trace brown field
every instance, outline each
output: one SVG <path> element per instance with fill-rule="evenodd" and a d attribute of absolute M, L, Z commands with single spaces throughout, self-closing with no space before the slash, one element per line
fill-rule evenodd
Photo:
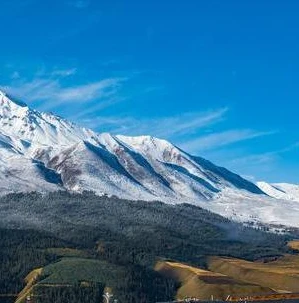
<path fill-rule="evenodd" d="M 253 283 L 270 288 L 277 292 L 283 293 L 292 292 L 299 293 L 299 255 L 285 255 L 277 260 L 268 263 L 256 262 L 250 262 L 238 259 L 219 257 L 210 257 L 208 264 L 210 270 L 224 274 L 236 279 L 249 283 Z"/>
<path fill-rule="evenodd" d="M 26 285 L 22 291 L 19 294 L 17 298 L 16 303 L 20 303 L 25 302 L 26 297 L 31 293 L 32 289 L 36 282 L 38 278 L 41 274 L 42 272 L 42 268 L 37 268 L 29 273 L 25 279 Z"/>
<path fill-rule="evenodd" d="M 214 299 L 225 300 L 228 295 L 241 296 L 246 295 L 267 294 L 274 293 L 270 288 L 257 285 L 253 283 L 249 283 L 226 276 L 226 275 L 210 271 L 203 270 L 199 268 L 175 262 L 160 261 L 156 264 L 155 269 L 166 276 L 174 278 L 176 280 L 180 283 L 180 287 L 178 290 L 176 298 L 179 300 L 189 297 L 193 297 L 202 300 L 210 300 L 212 295 Z"/>
<path fill-rule="evenodd" d="M 299 240 L 292 240 L 294 241 L 290 241 L 288 244 L 289 247 L 295 250 L 298 250 L 299 252 Z"/>

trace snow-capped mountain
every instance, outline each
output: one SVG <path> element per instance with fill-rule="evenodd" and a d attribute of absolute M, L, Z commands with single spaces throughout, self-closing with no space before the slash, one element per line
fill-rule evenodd
<path fill-rule="evenodd" d="M 0 94 L 0 193 L 32 191 L 52 191 L 64 189 L 72 191 L 78 191 L 89 190 L 101 195 L 106 194 L 128 199 L 158 200 L 170 203 L 179 203 L 186 202 L 196 204 L 228 217 L 244 221 L 262 221 L 270 223 L 280 223 L 290 225 L 298 224 L 296 218 L 291 219 L 291 224 L 281 216 L 289 206 L 293 214 L 299 215 L 299 202 L 295 206 L 290 202 L 284 203 L 284 208 L 274 199 L 268 197 L 258 186 L 223 168 L 217 166 L 202 158 L 192 156 L 167 141 L 148 136 L 130 137 L 105 133 L 97 133 L 91 130 L 83 128 L 52 114 L 41 113 L 31 109 L 25 104 L 13 101 L 3 93 Z M 263 215 L 268 212 L 267 216 Z"/>
<path fill-rule="evenodd" d="M 49 183 L 49 188 L 61 186 L 69 190 L 92 190 L 99 194 L 108 194 L 133 199 L 166 199 L 185 198 L 206 200 L 218 196 L 223 189 L 228 187 L 245 190 L 258 194 L 263 194 L 257 186 L 242 178 L 201 158 L 192 157 L 167 141 L 147 136 L 134 137 L 114 136 L 107 133 L 98 134 L 90 130 L 80 127 L 54 115 L 42 113 L 32 110 L 22 103 L 13 101 L 1 92 L 0 97 L 0 125 L 1 159 L 4 163 L 5 171 L 18 172 L 13 177 L 20 177 L 23 168 L 26 177 L 25 184 L 30 180 L 34 185 L 37 178 L 37 189 L 41 186 L 39 182 Z M 12 182 L 8 182 L 7 191 L 16 189 Z M 36 173 L 27 175 L 30 168 Z M 35 174 L 39 177 L 34 179 Z"/>
<path fill-rule="evenodd" d="M 295 201 L 299 202 L 299 185 L 286 183 L 275 183 L 271 184 L 266 182 L 257 182 L 257 186 L 264 192 L 268 195 L 274 198 L 279 199 L 294 201 Z"/>

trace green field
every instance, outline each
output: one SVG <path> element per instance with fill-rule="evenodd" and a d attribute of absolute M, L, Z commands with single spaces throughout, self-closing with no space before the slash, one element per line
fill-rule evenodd
<path fill-rule="evenodd" d="M 124 267 L 111 264 L 105 261 L 96 260 L 92 259 L 86 259 L 73 257 L 69 258 L 65 257 L 60 260 L 45 267 L 42 272 L 40 279 L 40 284 L 76 284 L 79 282 L 97 282 L 102 283 L 109 287 L 115 287 L 115 281 L 122 280 L 124 279 L 126 274 L 126 270 Z"/>

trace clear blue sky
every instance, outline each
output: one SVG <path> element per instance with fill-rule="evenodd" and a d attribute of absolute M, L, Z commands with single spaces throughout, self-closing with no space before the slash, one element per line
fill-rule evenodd
<path fill-rule="evenodd" d="M 202 156 L 250 178 L 278 182 L 299 182 L 299 136 L 298 132 L 299 100 L 299 0 L 234 0 L 121 0 L 50 0 L 2 0 L 0 15 L 0 86 L 32 107 L 45 111 L 51 111 L 95 130 L 134 135 L 147 134 L 168 139 L 191 153 Z"/>

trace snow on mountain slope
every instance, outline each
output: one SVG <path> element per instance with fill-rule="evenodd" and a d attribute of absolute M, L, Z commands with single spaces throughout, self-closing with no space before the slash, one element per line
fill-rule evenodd
<path fill-rule="evenodd" d="M 282 225 L 287 226 L 295 227 L 299 228 L 299 204 L 297 201 L 293 201 L 277 199 L 261 195 L 253 195 L 245 191 L 241 194 L 238 192 L 225 189 L 221 194 L 220 198 L 212 201 L 207 207 L 201 201 L 197 204 L 203 208 L 207 208 L 211 211 L 220 214 L 225 217 L 242 222 L 266 223 L 276 226 Z"/>
<path fill-rule="evenodd" d="M 264 182 L 258 182 L 257 184 L 259 188 L 263 191 L 268 195 L 274 198 L 287 200 L 299 202 L 299 185 L 294 184 L 282 183 L 276 183 L 272 184 Z"/>
<path fill-rule="evenodd" d="M 152 167 L 161 175 L 166 176 L 166 180 L 175 187 L 174 190 L 180 193 L 184 193 L 185 196 L 199 198 L 197 197 L 208 199 L 219 196 L 217 194 L 227 187 L 245 189 L 253 193 L 260 194 L 264 193 L 252 183 L 220 167 L 214 165 L 208 161 L 198 157 L 193 157 L 178 148 L 167 141 L 147 136 L 134 137 L 120 136 L 115 137 L 137 153 L 139 153 L 148 160 Z"/>
<path fill-rule="evenodd" d="M 0 180 L 0 190 L 1 194 L 5 194 L 15 192 L 26 192 L 37 191 L 42 192 L 55 191 L 63 188 L 58 185 L 61 184 L 60 176 L 56 172 L 46 168 L 43 164 L 35 161 L 18 156 L 10 159 L 10 161 L 13 161 L 13 165 L 5 165 L 3 159 L 1 159 Z M 30 180 L 29 180 L 28 176 L 30 176 Z"/>
<path fill-rule="evenodd" d="M 55 115 L 42 113 L 31 109 L 23 103 L 13 101 L 3 93 L 0 93 L 0 193 L 30 191 L 54 191 L 60 189 L 75 191 L 91 190 L 100 195 L 106 194 L 128 199 L 157 200 L 169 203 L 179 203 L 186 202 L 195 204 L 234 219 L 244 221 L 260 221 L 270 223 L 298 226 L 299 204 L 291 201 L 284 201 L 280 203 L 276 200 L 265 195 L 263 191 L 254 184 L 223 168 L 219 167 L 204 159 L 199 157 L 192 156 L 167 141 L 147 136 L 131 137 L 104 133 L 100 134 L 88 129 L 82 128 Z"/>
<path fill-rule="evenodd" d="M 4 194 L 17 191 L 19 192 L 26 191 L 52 191 L 60 189 L 62 184 L 59 175 L 53 170 L 46 168 L 44 164 L 33 159 L 25 157 L 15 146 L 15 142 L 0 133 L 0 193 Z"/>
<path fill-rule="evenodd" d="M 125 170 L 114 155 L 108 152 L 105 148 L 91 144 L 92 143 L 82 141 L 59 154 L 59 156 L 53 158 L 48 164 L 51 167 L 59 173 L 60 173 L 63 183 L 67 189 L 77 191 L 92 190 L 99 194 L 112 194 L 127 198 L 144 199 L 149 200 L 153 199 L 153 195 L 137 180 Z"/>

